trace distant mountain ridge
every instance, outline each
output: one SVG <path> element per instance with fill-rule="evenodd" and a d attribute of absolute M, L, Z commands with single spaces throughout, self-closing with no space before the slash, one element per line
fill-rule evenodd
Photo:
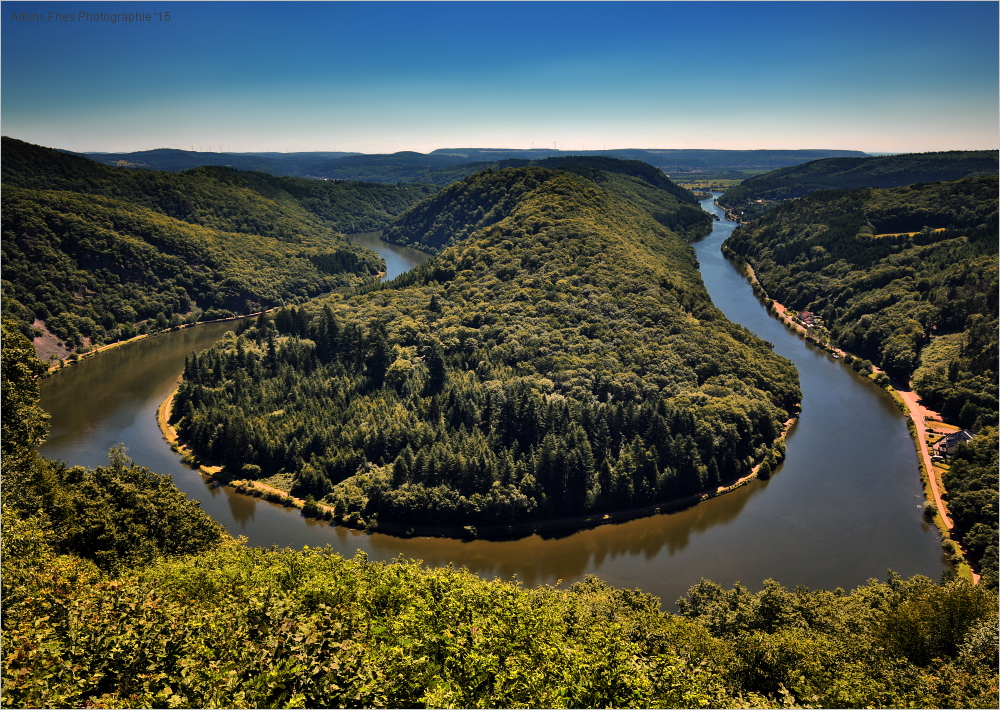
<path fill-rule="evenodd" d="M 250 153 L 208 152 L 167 148 L 121 153 L 81 153 L 69 151 L 60 151 L 87 158 L 106 165 L 177 172 L 210 165 L 262 172 L 274 175 L 299 176 L 305 168 L 319 161 L 354 155 L 348 152 L 307 152 L 285 153 L 270 152 Z"/>
<path fill-rule="evenodd" d="M 365 154 L 353 152 L 306 151 L 289 153 L 267 152 L 208 152 L 170 148 L 160 148 L 151 150 L 115 153 L 61 151 L 88 158 L 107 165 L 163 170 L 175 172 L 208 165 L 217 165 L 272 174 L 327 179 L 384 182 L 422 182 L 445 185 L 505 160 L 513 159 L 533 161 L 574 156 L 602 157 L 641 161 L 668 172 L 770 170 L 832 157 L 867 157 L 864 152 L 852 150 L 812 149 L 791 150 L 769 149 L 741 150 L 689 149 L 632 149 L 590 150 L 471 148 L 440 148 L 425 154 L 413 151 L 401 151 L 389 154 Z"/>
<path fill-rule="evenodd" d="M 727 191 L 720 200 L 721 204 L 745 221 L 758 217 L 776 203 L 826 189 L 893 188 L 917 183 L 959 179 L 984 175 L 997 175 L 1000 168 L 997 151 L 954 151 L 904 154 L 857 158 L 841 157 L 818 160 L 799 165 L 781 168 L 749 179 Z"/>

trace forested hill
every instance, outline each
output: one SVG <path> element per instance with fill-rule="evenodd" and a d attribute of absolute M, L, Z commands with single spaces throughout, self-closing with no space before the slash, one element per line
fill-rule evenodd
<path fill-rule="evenodd" d="M 276 152 L 244 153 L 218 152 L 172 149 L 155 149 L 125 153 L 74 153 L 105 165 L 180 172 L 202 166 L 224 166 L 242 170 L 261 172 L 273 175 L 292 176 L 300 175 L 303 170 L 318 162 L 347 156 L 353 153 L 319 151 L 283 153 Z"/>
<path fill-rule="evenodd" d="M 35 450 L 46 433 L 35 375 L 44 370 L 27 341 L 4 321 L 2 343 L 2 599 L 2 701 L 5 707 L 780 707 L 994 707 L 996 703 L 996 593 L 957 579 L 938 585 L 926 578 L 874 580 L 854 591 L 787 589 L 769 579 L 758 594 L 741 585 L 729 590 L 703 580 L 677 602 L 681 615 L 662 612 L 659 600 L 637 590 L 617 589 L 592 576 L 565 588 L 525 588 L 515 581 L 487 580 L 450 567 L 432 569 L 412 561 L 372 562 L 361 553 L 350 560 L 320 548 L 302 550 L 253 548 L 232 539 L 165 478 L 131 463 L 119 448 L 111 452 L 109 465 L 91 470 L 42 459 Z"/>
<path fill-rule="evenodd" d="M 850 158 L 841 157 L 816 160 L 804 164 L 781 168 L 749 179 L 727 191 L 720 199 L 720 203 L 741 217 L 744 222 L 758 217 L 777 202 L 800 197 L 820 190 L 862 188 L 866 187 L 891 188 L 922 182 L 954 180 L 979 175 L 998 175 L 998 151 L 950 151 L 946 152 L 908 154 L 885 156 Z"/>
<path fill-rule="evenodd" d="M 977 177 L 957 181 L 918 184 L 903 188 L 819 192 L 775 208 L 756 221 L 737 229 L 724 246 L 751 264 L 768 296 L 797 311 L 809 309 L 820 316 L 834 343 L 877 364 L 899 379 L 910 380 L 929 408 L 941 412 L 947 421 L 981 434 L 975 448 L 962 455 L 963 463 L 954 464 L 945 481 L 957 535 L 976 563 L 996 584 L 997 494 L 996 456 L 998 332 L 998 177 Z"/>
<path fill-rule="evenodd" d="M 379 228 L 406 207 L 433 191 L 432 187 L 320 182 L 241 172 L 224 168 L 202 168 L 181 174 L 108 167 L 80 157 L 6 138 L 3 142 L 3 314 L 18 319 L 25 334 L 49 333 L 59 342 L 52 352 L 61 353 L 204 317 L 225 316 L 312 297 L 341 286 L 361 283 L 379 270 L 381 261 L 373 252 L 347 242 L 338 232 Z"/>
<path fill-rule="evenodd" d="M 387 185 L 379 183 L 336 182 L 275 176 L 215 166 L 202 167 L 179 173 L 118 168 L 100 164 L 85 158 L 4 137 L 2 141 L 2 181 L 4 185 L 30 189 L 66 191 L 104 196 L 136 203 L 180 220 L 221 230 L 252 234 L 299 243 L 318 237 L 327 240 L 331 230 L 348 233 L 381 229 L 407 207 L 437 190 L 431 185 Z"/>
<path fill-rule="evenodd" d="M 479 174 L 465 184 L 465 191 L 489 194 L 498 214 L 488 219 L 472 201 L 454 210 L 449 189 L 434 197 L 429 211 L 453 214 L 457 223 L 484 225 L 395 282 L 366 294 L 282 311 L 190 360 L 173 411 L 180 430 L 197 451 L 228 466 L 234 475 L 267 479 L 331 503 L 342 521 L 393 522 L 403 525 L 486 526 L 627 508 L 712 490 L 763 462 L 768 471 L 783 454 L 777 438 L 800 398 L 794 367 L 749 331 L 727 321 L 708 299 L 691 247 L 629 201 L 576 174 L 530 167 Z"/>
<path fill-rule="evenodd" d="M 818 150 L 764 150 L 742 151 L 707 150 L 619 150 L 570 152 L 544 149 L 520 150 L 457 149 L 453 150 L 436 150 L 427 155 L 407 150 L 392 154 L 356 155 L 321 161 L 304 169 L 302 174 L 312 177 L 390 182 L 416 182 L 446 185 L 487 168 L 519 167 L 530 164 L 556 168 L 568 163 L 578 164 L 582 161 L 615 161 L 640 163 L 654 170 L 675 174 L 697 172 L 730 173 L 741 176 L 743 171 L 770 170 L 822 158 L 851 156 L 864 157 L 864 153 L 856 151 Z"/>
<path fill-rule="evenodd" d="M 445 188 L 439 197 L 429 199 L 415 205 L 400 216 L 382 235 L 385 240 L 435 253 L 442 248 L 456 244 L 478 230 L 504 219 L 526 194 L 536 187 L 540 176 L 549 176 L 549 172 L 529 171 L 518 173 L 515 179 L 509 170 L 496 171 L 489 167 L 485 172 L 468 177 Z M 657 169 L 639 161 L 627 161 L 597 157 L 576 156 L 571 158 L 552 158 L 540 162 L 542 167 L 555 167 L 586 177 L 643 209 L 661 224 L 690 240 L 705 235 L 710 231 L 712 220 L 698 205 L 692 194 L 674 184 Z M 511 164 L 515 167 L 525 167 L 528 161 L 511 160 L 501 164 Z"/>

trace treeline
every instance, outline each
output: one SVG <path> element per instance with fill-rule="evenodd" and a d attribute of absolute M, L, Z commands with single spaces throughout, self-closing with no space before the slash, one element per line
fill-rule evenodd
<path fill-rule="evenodd" d="M 182 435 L 198 452 L 222 461 L 241 477 L 283 477 L 297 493 L 323 499 L 336 508 L 338 519 L 359 524 L 376 520 L 452 526 L 497 524 L 645 505 L 715 488 L 764 462 L 767 471 L 783 456 L 777 438 L 801 397 L 793 367 L 756 336 L 726 320 L 708 299 L 691 248 L 635 206 L 578 175 L 532 167 L 480 174 L 459 191 L 450 188 L 400 218 L 403 225 L 425 212 L 450 216 L 459 224 L 488 224 L 396 281 L 370 293 L 264 316 L 188 362 L 172 414 Z M 471 202 L 447 202 L 454 195 L 492 194 L 500 208 L 494 218 Z"/>
<path fill-rule="evenodd" d="M 375 253 L 346 241 L 337 231 L 379 229 L 394 215 L 433 191 L 430 187 L 347 184 L 274 177 L 222 168 L 203 168 L 183 174 L 113 168 L 80 157 L 3 138 L 3 313 L 17 320 L 26 336 L 48 330 L 70 351 L 188 322 L 250 312 L 289 302 L 298 302 L 340 287 L 362 285 L 381 269 L 382 261 Z"/>
<path fill-rule="evenodd" d="M 945 420 L 977 432 L 977 440 L 953 465 L 945 480 L 956 525 L 955 533 L 988 583 L 996 586 L 997 530 L 996 458 L 998 330 L 998 257 L 997 177 L 979 177 L 950 182 L 923 184 L 889 190 L 822 191 L 779 207 L 757 220 L 734 231 L 724 248 L 752 265 L 767 296 L 794 310 L 810 310 L 823 318 L 823 338 L 884 368 L 891 376 L 910 382 L 928 407 L 941 413 Z"/>
<path fill-rule="evenodd" d="M 785 167 L 748 179 L 725 192 L 718 202 L 746 222 L 758 218 L 777 203 L 807 195 L 820 190 L 870 188 L 895 188 L 922 182 L 950 181 L 973 176 L 996 176 L 1000 167 L 997 151 L 950 151 L 944 152 L 849 158 L 841 157 L 823 159 L 789 167 Z"/>
<path fill-rule="evenodd" d="M 363 554 L 347 560 L 325 549 L 296 551 L 247 547 L 229 538 L 165 479 L 129 463 L 121 451 L 112 452 L 110 467 L 93 470 L 71 469 L 39 457 L 36 450 L 46 431 L 35 375 L 44 370 L 26 339 L 3 323 L 2 435 L 2 702 L 8 707 L 609 707 L 995 707 L 997 689 L 997 598 L 989 589 L 953 579 L 938 585 L 925 578 L 874 580 L 852 592 L 784 588 L 768 580 L 757 594 L 739 584 L 729 591 L 704 580 L 677 602 L 680 616 L 662 612 L 657 598 L 636 591 L 615 589 L 593 576 L 564 589 L 544 586 L 528 590 L 510 581 L 487 581 L 451 567 L 432 569 L 411 561 L 369 562 Z"/>

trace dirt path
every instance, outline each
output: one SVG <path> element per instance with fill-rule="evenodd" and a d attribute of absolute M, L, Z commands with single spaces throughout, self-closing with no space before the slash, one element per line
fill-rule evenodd
<path fill-rule="evenodd" d="M 925 420 L 940 418 L 937 414 L 919 404 L 917 394 L 911 390 L 896 389 L 898 393 L 905 403 L 908 409 L 907 413 L 915 426 L 919 451 L 925 466 L 930 486 L 939 515 L 945 526 L 948 530 L 952 529 L 953 525 L 941 496 L 940 488 L 938 484 L 925 434 Z"/>

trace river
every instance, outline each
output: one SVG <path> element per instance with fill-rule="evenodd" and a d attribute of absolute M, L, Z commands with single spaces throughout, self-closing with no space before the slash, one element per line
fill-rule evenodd
<path fill-rule="evenodd" d="M 730 586 L 738 580 L 757 590 L 768 577 L 787 585 L 850 589 L 891 569 L 905 576 L 921 573 L 936 579 L 944 568 L 939 534 L 921 518 L 923 497 L 914 448 L 905 421 L 885 392 L 782 327 L 756 300 L 744 278 L 721 256 L 720 245 L 736 225 L 722 218 L 709 236 L 695 245 L 705 283 L 715 303 L 732 320 L 742 324 L 774 344 L 776 352 L 792 360 L 800 371 L 803 413 L 787 439 L 787 458 L 768 481 L 758 481 L 684 511 L 547 538 L 536 536 L 501 542 L 422 538 L 402 539 L 380 534 L 368 534 L 302 518 L 299 513 L 213 485 L 180 461 L 161 437 L 154 418 L 157 407 L 175 385 L 187 353 L 209 346 L 233 324 L 211 324 L 146 339 L 82 362 L 42 381 L 42 406 L 52 414 L 52 431 L 40 453 L 87 467 L 105 463 L 108 448 L 122 441 L 137 463 L 173 477 L 173 482 L 234 534 L 260 546 L 329 546 L 347 557 L 361 550 L 374 560 L 389 560 L 400 555 L 435 565 L 456 564 L 486 577 L 517 578 L 527 585 L 571 583 L 593 573 L 617 586 L 641 589 L 660 597 L 667 608 L 703 577 Z M 390 278 L 420 262 L 426 255 L 364 235 L 356 240 L 378 250 L 387 260 Z M 725 217 L 710 199 L 702 208 Z"/>

